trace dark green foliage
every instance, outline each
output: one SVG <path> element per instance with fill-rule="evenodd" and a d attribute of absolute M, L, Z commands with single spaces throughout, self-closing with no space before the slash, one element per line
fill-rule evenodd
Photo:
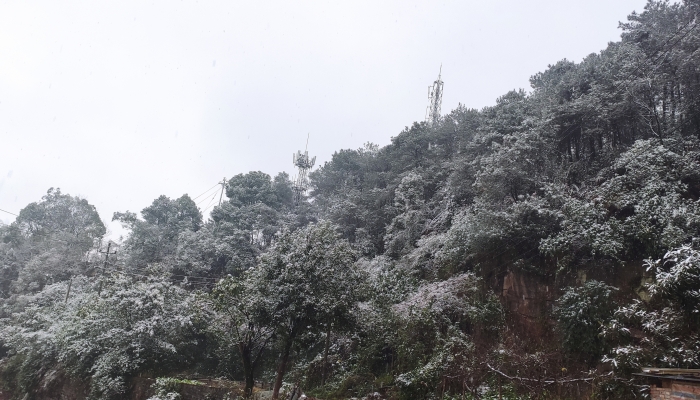
<path fill-rule="evenodd" d="M 239 174 L 230 179 L 227 183 L 226 188 L 226 193 L 231 203 L 240 206 L 249 206 L 257 203 L 261 203 L 271 207 L 277 206 L 280 202 L 276 192 L 280 185 L 274 186 L 270 176 L 258 171 L 243 174 Z M 279 194 L 285 196 L 284 191 Z"/>
<path fill-rule="evenodd" d="M 144 208 L 141 212 L 143 219 L 147 222 L 154 225 L 168 227 L 168 235 L 171 236 L 179 232 L 186 230 L 197 231 L 201 226 L 202 220 L 202 216 L 194 203 L 186 194 L 181 197 L 172 201 L 165 196 L 161 196 L 153 202 L 151 206 Z"/>
<path fill-rule="evenodd" d="M 278 204 L 283 207 L 291 207 L 293 203 L 293 198 L 294 194 L 289 176 L 286 172 L 282 172 L 275 176 L 272 184 L 274 193 L 277 199 Z"/>
<path fill-rule="evenodd" d="M 188 232 L 196 232 L 202 225 L 202 215 L 194 202 L 186 194 L 173 201 L 164 195 L 154 200 L 152 204 L 141 211 L 143 220 L 138 219 L 136 214 L 128 211 L 124 213 L 118 212 L 114 213 L 113 219 L 118 221 L 132 231 L 123 245 L 128 255 L 127 264 L 133 267 L 142 268 L 151 263 L 159 262 L 172 257 L 178 244 L 178 238 L 181 233 Z"/>
<path fill-rule="evenodd" d="M 293 195 L 291 183 L 287 174 L 279 173 L 272 182 L 267 174 L 256 172 L 252 172 L 246 175 L 240 174 L 228 181 L 227 192 L 232 198 L 213 208 L 210 219 L 200 231 L 184 231 L 179 239 L 175 272 L 182 274 L 196 273 L 198 276 L 219 277 L 226 273 L 238 276 L 256 264 L 258 256 L 270 246 L 275 236 L 285 225 L 293 229 L 315 220 L 309 211 L 309 204 L 304 202 L 296 208 L 294 213 L 289 212 L 293 206 Z"/>
<path fill-rule="evenodd" d="M 104 235 L 105 229 L 94 206 L 90 205 L 87 200 L 61 193 L 60 189 L 50 188 L 40 203 L 32 203 L 20 211 L 20 215 L 13 224 L 19 230 L 21 235 L 25 237 L 46 236 L 56 233 L 65 233 L 80 239 L 80 245 L 82 250 L 90 249 L 93 240 Z"/>
<path fill-rule="evenodd" d="M 608 350 L 608 346 L 601 334 L 601 327 L 609 323 L 616 308 L 616 304 L 613 296 L 616 289 L 601 282 L 592 280 L 584 283 L 581 287 L 573 288 L 566 288 L 563 295 L 558 299 L 554 309 L 554 313 L 562 339 L 563 348 L 571 355 L 593 366 L 599 361 L 601 356 Z"/>

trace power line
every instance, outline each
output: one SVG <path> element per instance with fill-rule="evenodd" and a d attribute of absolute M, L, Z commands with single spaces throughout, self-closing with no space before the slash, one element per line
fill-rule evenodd
<path fill-rule="evenodd" d="M 214 192 L 210 201 L 212 201 L 218 193 L 218 190 Z M 206 197 L 204 198 L 195 204 L 198 205 L 204 202 L 205 200 L 206 202 Z M 217 186 L 219 185 L 218 183 Z"/>
<path fill-rule="evenodd" d="M 154 274 L 149 274 L 145 268 L 140 268 L 120 269 L 113 267 L 108 268 L 106 264 L 105 266 L 95 266 L 95 268 L 100 269 L 105 273 L 106 272 L 117 273 L 135 277 L 148 278 L 166 278 L 166 276 Z M 180 278 L 188 280 L 188 284 L 195 285 L 214 285 L 222 278 L 202 277 L 178 274 L 172 274 L 166 273 L 163 275 L 167 275 L 167 278 Z"/>
<path fill-rule="evenodd" d="M 156 279 L 160 277 L 151 275 L 146 275 L 130 272 L 118 270 L 113 270 L 112 273 L 120 274 L 137 278 Z M 205 288 L 213 287 L 218 281 L 214 282 L 187 282 L 188 285 L 199 288 Z M 172 283 L 178 283 L 176 282 L 171 282 Z"/>
<path fill-rule="evenodd" d="M 215 205 L 213 205 L 213 204 L 209 206 L 205 209 L 201 211 L 203 212 L 201 213 L 205 213 L 208 209 Z"/>
<path fill-rule="evenodd" d="M 184 275 L 176 275 L 170 274 L 166 278 L 165 276 L 151 275 L 141 274 L 134 272 L 126 270 L 113 269 L 109 269 L 110 272 L 134 277 L 143 278 L 163 278 L 171 280 L 177 277 L 181 277 L 188 280 L 187 284 L 197 287 L 211 287 L 217 284 L 221 280 L 219 278 L 196 277 Z M 102 267 L 103 271 L 107 271 L 107 268 L 103 268 Z M 100 282 L 100 289 L 102 285 L 102 282 Z"/>
<path fill-rule="evenodd" d="M 19 215 L 13 213 L 2 209 L 0 209 L 0 211 L 13 215 L 19 217 Z"/>
<path fill-rule="evenodd" d="M 211 206 L 215 204 L 213 202 L 216 197 L 217 193 L 218 194 L 218 190 L 217 192 L 215 192 L 207 206 L 202 212 L 203 213 L 211 207 Z"/>
<path fill-rule="evenodd" d="M 213 189 L 221 184 L 220 182 L 217 182 L 215 185 L 208 189 L 204 192 L 197 196 L 192 199 L 193 200 L 195 200 L 200 197 L 209 192 Z"/>
<path fill-rule="evenodd" d="M 188 275 L 178 274 L 169 274 L 170 277 L 186 278 L 191 279 L 202 280 L 216 282 L 221 278 L 201 277 Z M 112 268 L 111 270 L 115 272 L 121 272 L 129 274 L 134 273 L 134 271 L 146 273 L 150 272 L 145 268 L 130 268 L 120 269 Z M 151 275 L 143 275 L 135 274 L 141 276 L 153 276 Z M 97 268 L 107 268 L 105 267 L 101 267 L 97 266 Z"/>

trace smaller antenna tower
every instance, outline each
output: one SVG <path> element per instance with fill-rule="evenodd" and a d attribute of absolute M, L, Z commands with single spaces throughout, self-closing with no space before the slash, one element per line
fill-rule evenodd
<path fill-rule="evenodd" d="M 440 72 L 438 77 L 436 81 L 434 81 L 433 85 L 429 87 L 429 92 L 428 90 L 430 104 L 427 108 L 426 113 L 426 121 L 430 126 L 434 126 L 439 120 L 441 112 L 441 107 L 444 83 L 441 79 L 441 70 L 442 66 L 440 66 Z"/>
<path fill-rule="evenodd" d="M 309 137 L 307 134 L 307 139 L 306 148 L 304 152 L 299 151 L 293 155 L 293 163 L 298 169 L 298 174 L 293 187 L 295 194 L 294 200 L 296 206 L 309 188 L 308 173 L 315 164 L 316 157 L 310 158 L 308 154 L 308 143 Z"/>

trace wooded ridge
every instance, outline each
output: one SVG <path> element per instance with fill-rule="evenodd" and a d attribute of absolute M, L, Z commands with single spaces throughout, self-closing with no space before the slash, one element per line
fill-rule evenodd
<path fill-rule="evenodd" d="M 338 150 L 331 160 L 310 173 L 311 191 L 297 204 L 288 174 L 269 175 L 254 171 L 232 177 L 225 185 L 227 199 L 213 209 L 208 221 L 188 194 L 174 200 L 162 195 L 138 213 L 124 211 L 112 216 L 130 231 L 123 243 L 107 245 L 105 225 L 88 201 L 51 188 L 40 201 L 25 206 L 12 224 L 0 227 L 0 380 L 3 392 L 22 398 L 59 398 L 50 389 L 70 380 L 84 383 L 77 398 L 116 399 L 128 397 L 134 377 L 223 377 L 244 382 L 247 396 L 261 383 L 272 388 L 275 399 L 296 388 L 322 399 L 373 398 L 402 399 L 640 398 L 647 388 L 632 375 L 643 367 L 700 369 L 700 1 L 671 2 L 651 0 L 641 14 L 633 14 L 621 26 L 621 40 L 577 63 L 565 59 L 530 77 L 532 91 L 513 90 L 482 111 L 459 106 L 433 124 L 413 123 L 383 147 L 368 143 L 360 149 Z M 165 385 L 150 399 L 174 399 L 181 395 Z"/>

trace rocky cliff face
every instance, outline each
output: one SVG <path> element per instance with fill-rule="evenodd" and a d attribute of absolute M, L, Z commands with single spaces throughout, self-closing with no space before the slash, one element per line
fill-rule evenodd
<path fill-rule="evenodd" d="M 55 369 L 47 372 L 43 377 L 31 398 L 38 400 L 85 400 L 89 392 L 89 387 L 87 383 L 70 377 L 62 370 Z M 5 393 L 5 397 L 0 396 L 0 400 L 11 399 L 12 395 L 9 393 Z"/>
<path fill-rule="evenodd" d="M 554 280 L 521 271 L 508 271 L 498 282 L 494 289 L 499 293 L 504 306 L 517 319 L 519 324 L 527 327 L 533 335 L 539 322 L 544 322 L 554 303 L 566 287 L 580 285 L 591 279 L 604 282 L 620 289 L 618 294 L 621 298 L 629 300 L 636 297 L 646 299 L 647 295 L 643 288 L 643 284 L 648 280 L 643 261 L 639 260 L 621 266 L 601 265 L 593 265 L 589 268 L 562 275 Z"/>
<path fill-rule="evenodd" d="M 521 272 L 511 272 L 506 274 L 502 282 L 501 297 L 507 309 L 523 318 L 524 320 L 532 322 L 536 319 L 544 315 L 544 312 L 550 308 L 552 303 L 556 299 L 554 287 L 545 282 L 541 278 Z"/>

